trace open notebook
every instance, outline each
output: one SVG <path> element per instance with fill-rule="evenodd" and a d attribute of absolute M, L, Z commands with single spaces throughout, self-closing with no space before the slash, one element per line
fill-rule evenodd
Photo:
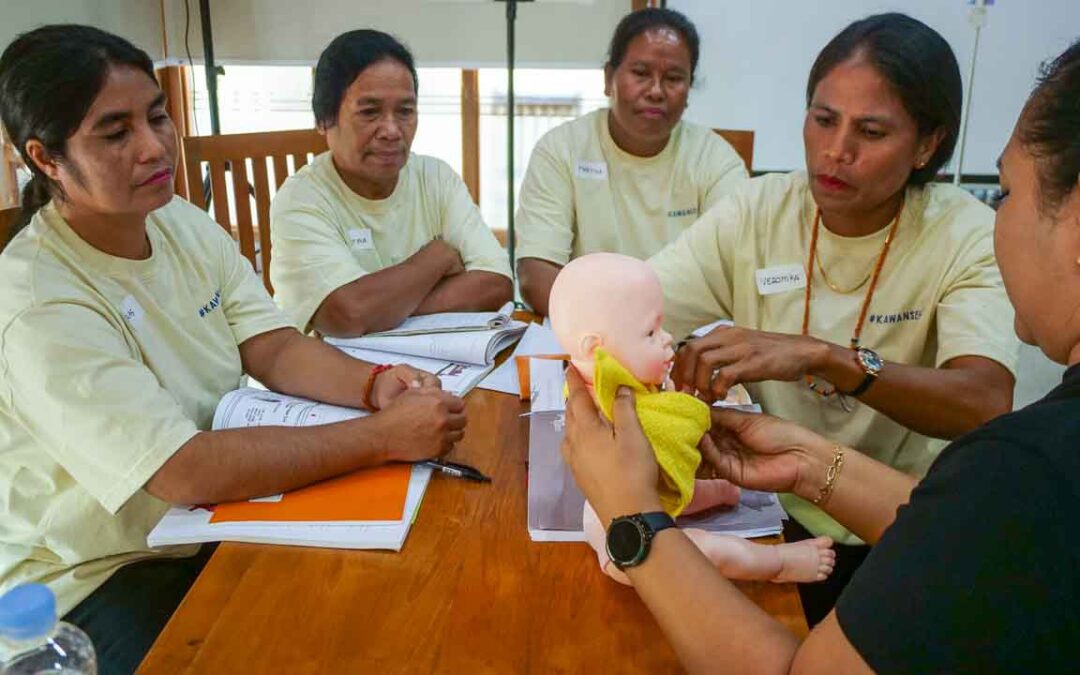
<path fill-rule="evenodd" d="M 373 363 L 406 364 L 434 373 L 443 380 L 443 388 L 460 396 L 468 392 L 491 371 L 497 354 L 518 340 L 526 329 L 526 323 L 511 320 L 507 311 L 479 313 L 448 313 L 411 317 L 394 330 L 353 338 L 325 338 L 326 342 L 340 349 L 351 356 Z"/>
<path fill-rule="evenodd" d="M 387 337 L 462 332 L 498 330 L 508 326 L 512 323 L 513 303 L 507 303 L 498 312 L 461 312 L 441 313 L 409 317 L 396 328 L 371 334 L 366 337 Z"/>
<path fill-rule="evenodd" d="M 418 465 L 394 464 L 345 475 L 287 493 L 209 507 L 172 507 L 148 536 L 148 545 L 153 547 L 173 544 L 230 541 L 343 548 L 400 550 L 418 511 L 432 470 Z M 312 426 L 342 421 L 366 415 L 364 411 L 325 404 L 258 389 L 246 388 L 228 393 L 216 408 L 213 429 L 224 429 L 263 426 Z"/>

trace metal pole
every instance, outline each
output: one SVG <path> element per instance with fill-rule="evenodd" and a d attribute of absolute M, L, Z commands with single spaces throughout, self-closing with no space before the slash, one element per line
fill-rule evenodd
<path fill-rule="evenodd" d="M 212 26 L 209 0 L 200 0 L 200 15 L 203 44 L 206 80 L 207 84 L 209 110 L 211 125 L 211 134 L 220 135 L 220 124 L 217 88 L 217 75 L 213 49 Z"/>
<path fill-rule="evenodd" d="M 507 197 L 508 211 L 508 250 L 511 272 L 516 280 L 515 252 L 516 242 L 514 219 L 515 215 L 514 178 L 515 159 L 514 154 L 514 128 L 515 108 L 514 85 L 515 45 L 515 29 L 517 0 L 506 0 L 507 38 L 507 70 L 508 114 L 507 127 L 508 131 L 507 148 L 507 164 L 508 168 L 507 185 L 508 193 Z"/>
<path fill-rule="evenodd" d="M 967 84 L 962 104 L 963 110 L 959 134 L 957 160 L 953 181 L 954 185 L 961 185 L 962 173 L 966 144 L 966 138 L 972 101 L 971 101 L 981 29 L 986 24 L 986 0 L 976 0 L 975 6 L 971 8 L 969 15 L 969 21 L 975 28 L 975 37 L 969 67 Z"/>

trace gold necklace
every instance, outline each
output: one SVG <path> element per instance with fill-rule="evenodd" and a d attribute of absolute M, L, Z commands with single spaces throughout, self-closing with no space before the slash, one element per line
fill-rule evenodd
<path fill-rule="evenodd" d="M 834 292 L 840 294 L 849 294 L 854 292 L 859 289 L 867 283 L 872 275 L 875 267 L 872 265 L 862 280 L 855 285 L 848 289 L 841 289 L 830 280 L 820 260 L 820 252 L 816 252 L 815 256 L 815 260 L 817 267 L 822 279 L 828 287 Z"/>
<path fill-rule="evenodd" d="M 879 280 L 881 272 L 897 229 L 903 209 L 903 201 L 896 214 L 872 272 L 872 280 L 863 301 L 850 343 L 851 350 L 857 349 L 860 345 L 861 335 L 865 320 Z M 801 333 L 804 337 L 809 335 L 809 326 L 813 279 L 812 262 L 816 257 L 818 237 L 822 209 L 818 208 L 813 223 L 809 254 L 807 262 L 807 279 L 804 298 L 804 310 Z M 811 375 L 806 374 L 804 378 L 809 389 L 824 397 L 828 397 L 838 393 L 836 387 L 827 390 L 818 388 Z"/>

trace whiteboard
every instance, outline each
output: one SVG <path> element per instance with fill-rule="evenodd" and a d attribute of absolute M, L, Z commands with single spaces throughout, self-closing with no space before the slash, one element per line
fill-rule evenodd
<path fill-rule="evenodd" d="M 669 0 L 667 6 L 685 13 L 696 25 L 703 41 L 697 81 L 685 118 L 708 126 L 755 130 L 754 169 L 783 171 L 805 166 L 801 132 L 805 108 L 805 85 L 811 65 L 824 44 L 850 22 L 878 12 L 901 10 L 937 30 L 952 46 L 966 83 L 975 30 L 969 25 L 967 0 L 830 0 L 826 2 L 797 2 L 793 0 Z M 1041 62 L 1062 52 L 1072 41 L 1080 37 L 1080 0 L 997 0 L 988 10 L 988 21 L 981 33 L 963 174 L 996 174 L 995 162 L 1032 87 Z"/>

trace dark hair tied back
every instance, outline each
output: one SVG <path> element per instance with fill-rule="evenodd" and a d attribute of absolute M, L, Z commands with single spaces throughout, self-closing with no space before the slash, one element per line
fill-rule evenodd
<path fill-rule="evenodd" d="M 806 94 L 807 106 L 811 105 L 816 87 L 836 66 L 856 56 L 866 59 L 890 84 L 917 125 L 920 136 L 927 136 L 939 130 L 944 130 L 944 138 L 924 168 L 912 171 L 908 180 L 909 185 L 922 185 L 931 181 L 952 156 L 959 134 L 963 92 L 959 67 L 952 49 L 942 36 L 924 23 L 900 13 L 886 13 L 868 17 L 850 24 L 831 40 L 820 53 L 810 71 Z"/>
<path fill-rule="evenodd" d="M 104 83 L 112 65 L 130 66 L 146 73 L 151 79 L 155 78 L 152 60 L 146 53 L 120 37 L 90 26 L 74 25 L 47 25 L 20 35 L 0 54 L 0 120 L 33 177 L 23 191 L 20 218 L 9 235 L 12 236 L 29 222 L 33 215 L 54 196 L 61 195 L 60 186 L 49 179 L 30 158 L 25 149 L 31 139 L 41 142 L 49 156 L 58 160 L 64 158 L 67 140 L 76 132 Z"/>
<path fill-rule="evenodd" d="M 414 92 L 418 92 L 418 78 L 412 54 L 402 43 L 389 34 L 376 30 L 362 29 L 347 32 L 338 36 L 324 49 L 317 63 L 314 79 L 312 106 L 316 122 L 325 127 L 332 126 L 336 123 L 340 106 L 346 91 L 359 74 L 373 64 L 388 59 L 396 61 L 406 67 L 412 76 Z"/>
<path fill-rule="evenodd" d="M 1065 52 L 1043 67 L 1040 78 L 1021 117 L 1018 132 L 1019 140 L 1036 159 L 1040 194 L 1043 208 L 1051 211 L 1059 207 L 1078 186 L 1080 179 L 1080 40 L 1076 40 Z"/>
<path fill-rule="evenodd" d="M 615 30 L 609 48 L 609 57 L 606 65 L 613 69 L 619 68 L 624 59 L 630 42 L 639 35 L 656 28 L 668 28 L 679 33 L 689 49 L 691 64 L 691 83 L 695 76 L 700 53 L 700 39 L 695 26 L 686 16 L 675 10 L 659 8 L 646 8 L 629 13 L 622 18 Z"/>

